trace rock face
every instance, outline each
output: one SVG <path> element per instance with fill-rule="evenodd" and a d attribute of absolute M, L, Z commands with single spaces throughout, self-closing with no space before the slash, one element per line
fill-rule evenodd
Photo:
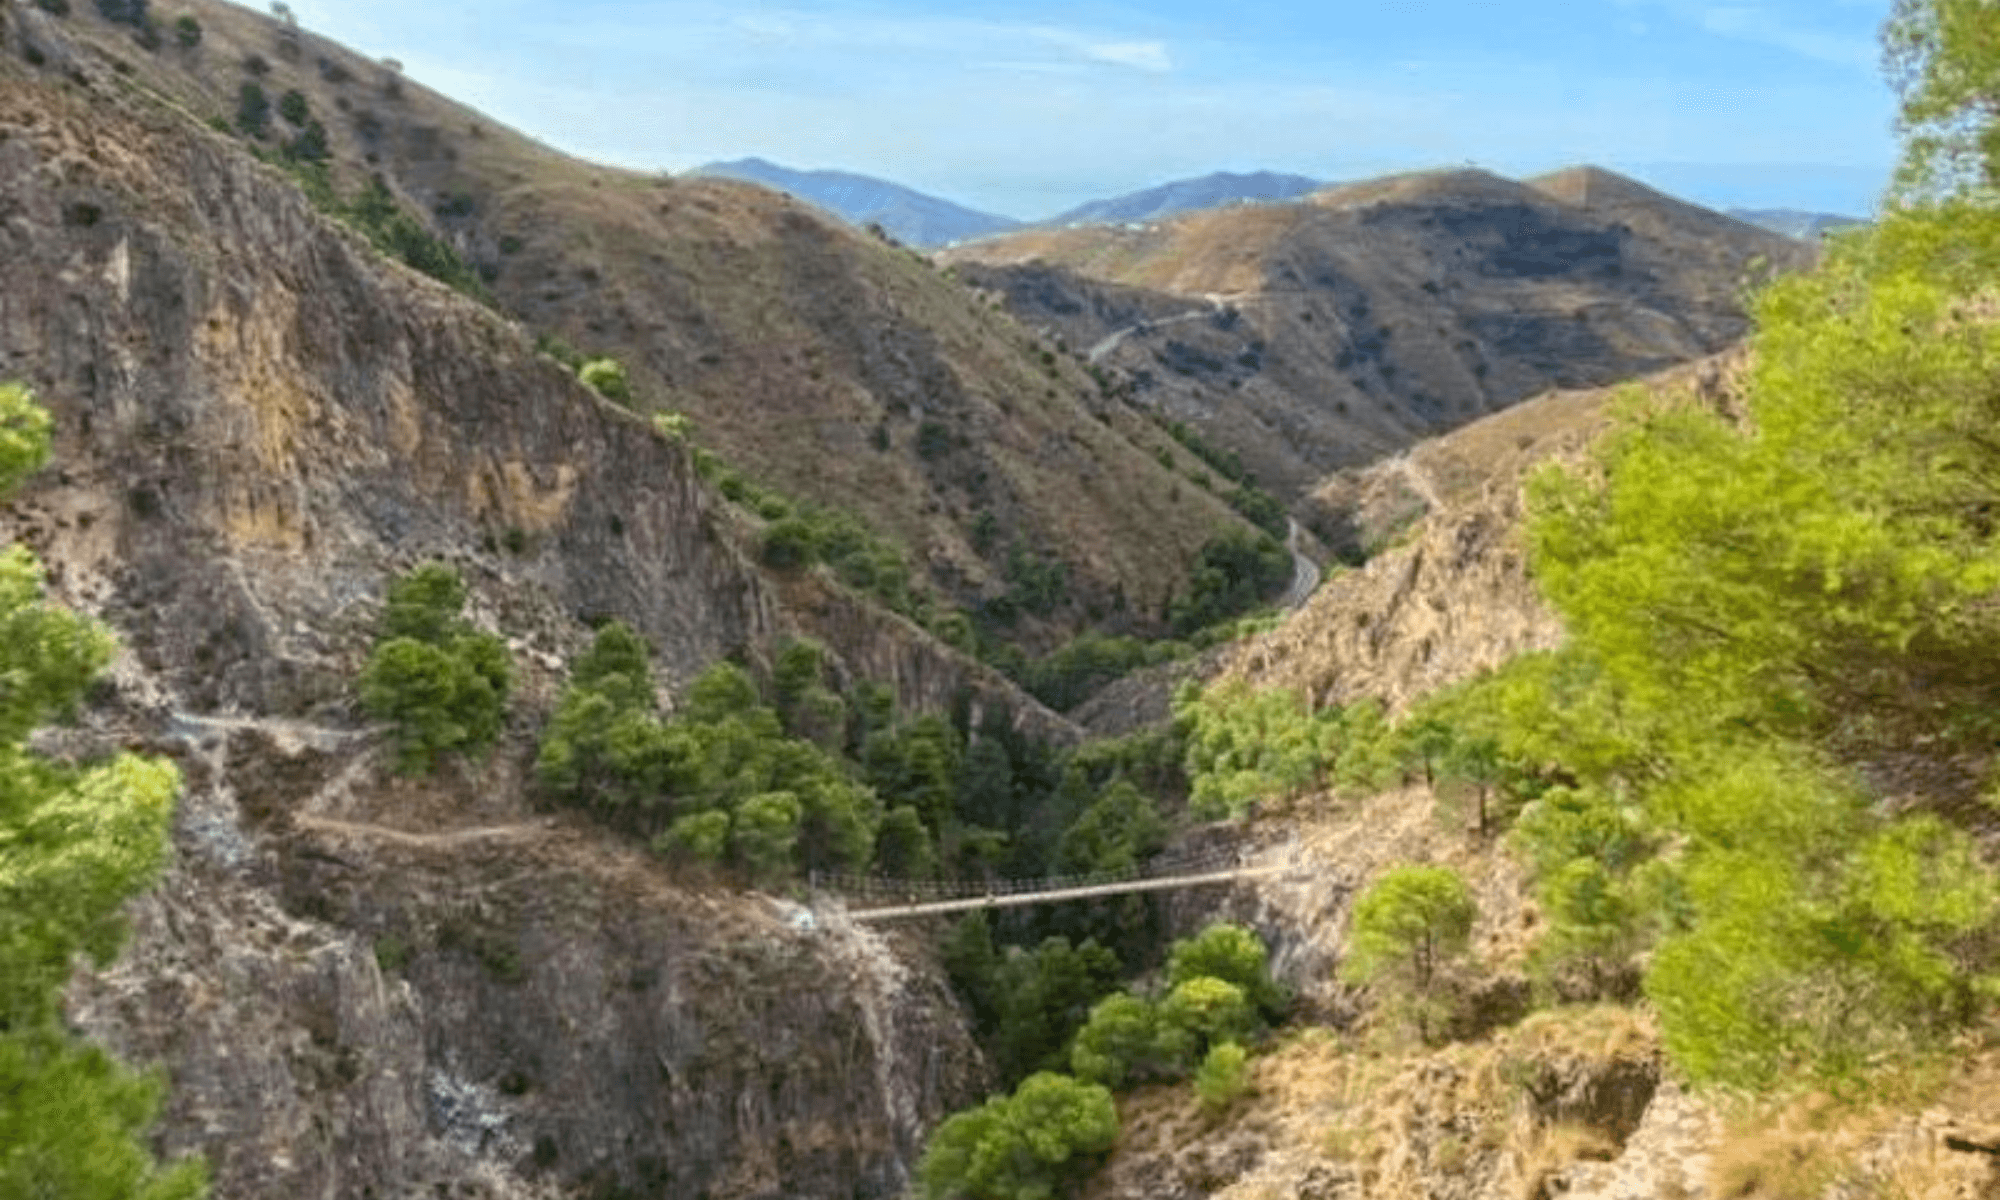
<path fill-rule="evenodd" d="M 351 686 L 386 579 L 425 557 L 455 561 L 472 587 L 474 622 L 508 635 L 526 708 L 548 702 L 591 617 L 618 616 L 645 633 L 671 682 L 732 651 L 755 657 L 794 622 L 709 501 L 685 453 L 533 353 L 521 328 L 378 257 L 227 141 L 85 70 L 67 90 L 19 77 L 11 56 L 0 72 L 0 374 L 30 384 L 58 423 L 54 461 L 6 509 L 0 532 L 44 557 L 56 598 L 111 621 L 126 646 L 83 731 L 53 740 L 59 752 L 131 744 L 176 757 L 188 781 L 169 878 L 136 908 L 134 940 L 117 967 L 76 985 L 72 1019 L 172 1080 L 162 1142 L 210 1156 L 219 1197 L 640 1195 L 853 1197 L 898 1195 L 924 1129 L 977 1094 L 983 1068 L 946 989 L 922 958 L 765 898 L 691 887 L 652 859 L 586 827 L 534 816 L 525 795 L 529 729 L 516 728 L 489 765 L 418 786 L 388 778 L 374 734 L 354 721 Z M 1005 688 L 924 635 L 865 610 L 843 614 L 841 628 L 912 702 Z"/>

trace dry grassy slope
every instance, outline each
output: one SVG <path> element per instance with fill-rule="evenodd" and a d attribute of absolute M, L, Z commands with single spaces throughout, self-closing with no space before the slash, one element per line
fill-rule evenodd
<path fill-rule="evenodd" d="M 1133 375 L 1141 396 L 1237 451 L 1270 487 L 1298 496 L 1329 470 L 1362 464 L 1553 387 L 1603 386 L 1718 351 L 1746 332 L 1739 288 L 1754 268 L 1804 266 L 1811 252 L 1801 244 L 1686 204 L 1596 169 L 1582 168 L 1522 184 L 1474 171 L 1417 174 L 1330 189 L 1296 203 L 1215 210 L 1138 227 L 1097 226 L 1004 235 L 942 254 L 979 284 L 1004 293 L 1024 320 L 1064 331 L 1075 344 L 1105 336 L 1105 305 L 1090 283 L 1061 288 L 1046 268 L 1056 266 L 1153 296 L 1120 296 L 1125 312 L 1147 308 L 1154 327 L 1125 339 L 1106 360 Z M 1160 321 L 1152 315 L 1177 298 L 1181 313 L 1216 308 L 1213 320 Z"/>
<path fill-rule="evenodd" d="M 486 273 L 500 307 L 589 351 L 615 355 L 631 366 L 641 401 L 691 414 L 700 440 L 761 481 L 793 494 L 856 511 L 906 545 L 916 563 L 961 600 L 998 590 L 997 570 L 1014 542 L 1068 561 L 1080 611 L 1111 608 L 1122 594 L 1136 613 L 1155 614 L 1204 539 L 1241 521 L 1215 499 L 1179 482 L 1137 444 L 1165 441 L 1134 413 L 1103 400 L 1074 361 L 1044 362 L 1038 340 L 909 253 L 874 241 L 774 192 L 716 179 L 674 180 L 592 165 L 557 153 L 331 42 L 218 0 L 188 0 L 206 35 L 198 49 L 141 50 L 124 29 L 79 10 L 60 25 L 203 118 L 232 115 L 249 55 L 270 64 L 260 83 L 273 98 L 296 87 L 329 130 L 344 188 L 379 170 Z M 969 526 L 984 511 L 996 517 L 1000 535 L 984 559 L 969 544 Z M 917 428 L 927 421 L 944 425 L 949 449 L 926 460 L 915 451 Z"/>
<path fill-rule="evenodd" d="M 1604 427 L 1618 388 L 1549 392 L 1368 467 L 1335 474 L 1321 484 L 1309 501 L 1333 519 L 1356 526 L 1361 538 L 1388 546 L 1361 568 L 1334 572 L 1305 607 L 1278 629 L 1245 642 L 1223 673 L 1260 685 L 1302 689 L 1318 703 L 1345 703 L 1368 695 L 1396 706 L 1502 663 L 1520 652 L 1553 647 L 1562 637 L 1561 623 L 1535 590 L 1521 533 L 1523 482 L 1543 461 L 1575 459 Z M 1725 392 L 1742 356 L 1733 352 L 1651 376 L 1643 386 L 1661 391 L 1691 388 L 1712 400 Z"/>

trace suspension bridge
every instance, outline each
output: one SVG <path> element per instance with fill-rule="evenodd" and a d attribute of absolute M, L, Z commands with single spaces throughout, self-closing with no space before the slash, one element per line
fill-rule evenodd
<path fill-rule="evenodd" d="M 1287 846 L 1274 851 L 1247 852 L 1233 849 L 1205 855 L 1157 860 L 1129 871 L 1018 880 L 899 880 L 880 877 L 814 873 L 810 883 L 815 894 L 837 896 L 851 919 L 875 921 L 911 918 L 1186 888 L 1294 873 L 1303 867 L 1293 847 Z"/>

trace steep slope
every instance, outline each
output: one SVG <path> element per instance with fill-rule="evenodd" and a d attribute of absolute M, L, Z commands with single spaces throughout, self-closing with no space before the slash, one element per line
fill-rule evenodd
<path fill-rule="evenodd" d="M 1604 172 L 1584 169 L 1522 184 L 1472 170 L 1410 175 L 1323 190 L 1298 203 L 1215 210 L 1136 227 L 1024 231 L 942 254 L 969 281 L 1003 294 L 1025 322 L 1056 328 L 1130 376 L 1136 395 L 1237 453 L 1269 487 L 1299 496 L 1329 470 L 1364 463 L 1550 388 L 1599 386 L 1716 352 L 1747 328 L 1738 297 L 1748 272 L 1802 266 L 1813 252 L 1793 241 L 1672 200 Z M 1091 284 L 1055 284 L 1050 267 L 1150 294 L 1119 293 L 1123 311 L 1145 313 L 1115 330 Z"/>
<path fill-rule="evenodd" d="M 858 226 L 877 225 L 897 240 L 923 249 L 1013 229 L 1022 223 L 1013 219 L 972 209 L 897 184 L 867 176 L 830 170 L 799 171 L 753 157 L 727 162 L 708 163 L 696 169 L 695 174 L 761 184 L 814 204 Z"/>
<path fill-rule="evenodd" d="M 1159 466 L 1148 446 L 1164 440 L 1140 415 L 1105 399 L 1085 371 L 919 259 L 764 189 L 712 178 L 676 180 L 602 168 L 562 156 L 311 33 L 215 0 L 186 5 L 205 33 L 195 48 L 134 46 L 129 29 L 79 9 L 64 19 L 31 10 L 20 15 L 55 72 L 70 58 L 165 94 L 203 120 L 233 121 L 246 85 L 275 101 L 295 89 L 327 135 L 335 191 L 350 196 L 377 172 L 479 270 L 499 308 L 592 354 L 613 354 L 629 366 L 639 405 L 687 413 L 697 441 L 756 480 L 797 497 L 853 512 L 903 546 L 918 573 L 955 602 L 970 604 L 1005 593 L 1011 554 L 1048 555 L 1067 565 L 1068 598 L 1046 625 L 1027 621 L 1018 636 L 1048 641 L 1095 613 L 1147 620 L 1183 582 L 1200 545 L 1219 529 L 1246 528 L 1228 507 Z M 296 126 L 274 115 L 259 152 L 280 157 Z"/>
<path fill-rule="evenodd" d="M 1247 173 L 1217 172 L 1196 178 L 1177 180 L 1111 198 L 1088 202 L 1039 223 L 1054 227 L 1080 223 L 1149 221 L 1184 212 L 1217 207 L 1245 201 L 1261 202 L 1291 200 L 1324 185 L 1307 177 L 1266 171 Z"/>
<path fill-rule="evenodd" d="M 31 384 L 56 418 L 55 460 L 7 506 L 0 535 L 35 548 L 59 600 L 112 621 L 125 648 L 81 729 L 48 735 L 59 755 L 138 746 L 179 759 L 186 782 L 168 880 L 137 906 L 135 942 L 119 965 L 74 989 L 72 1019 L 173 1080 L 161 1140 L 211 1157 L 218 1197 L 596 1194 L 895 1196 L 927 1126 L 976 1095 L 982 1068 L 937 974 L 857 930 L 809 924 L 791 905 L 693 885 L 597 830 L 533 814 L 524 781 L 534 724 L 592 617 L 619 616 L 645 633 L 674 680 L 725 652 L 755 657 L 792 619 L 742 552 L 685 453 L 536 354 L 520 326 L 380 257 L 234 144 L 85 64 L 62 83 L 21 65 L 24 13 L 8 9 L 0 26 L 0 241 L 9 279 L 0 294 L 0 369 Z M 508 637 L 519 680 L 518 724 L 491 762 L 420 783 L 392 779 L 378 733 L 355 719 L 351 689 L 388 576 L 429 555 L 455 561 L 473 589 L 473 620 Z M 913 629 L 865 610 L 841 612 L 855 661 L 940 704 L 985 675 Z"/>

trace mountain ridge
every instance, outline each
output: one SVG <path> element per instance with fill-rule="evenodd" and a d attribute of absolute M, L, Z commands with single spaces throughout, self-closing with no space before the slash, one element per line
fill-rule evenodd
<path fill-rule="evenodd" d="M 924 249 L 1018 228 L 1019 220 L 975 209 L 886 180 L 839 170 L 795 170 L 754 156 L 723 162 L 712 162 L 696 168 L 691 174 L 734 179 L 772 187 L 813 203 L 858 226 L 876 225 L 901 242 Z"/>
<path fill-rule="evenodd" d="M 1004 299 L 1021 320 L 1089 348 L 1101 369 L 1122 373 L 1135 396 L 1241 459 L 1252 474 L 1280 496 L 1303 497 L 1326 473 L 1394 454 L 1412 443 L 1554 387 L 1607 385 L 1719 351 L 1749 329 L 1740 292 L 1751 270 L 1802 268 L 1814 249 L 1591 167 L 1520 181 L 1476 170 L 1416 172 L 1322 189 L 1292 201 L 1182 214 L 1144 225 L 1022 230 L 947 250 L 937 256 L 961 277 Z M 1346 535 L 1324 522 L 1316 532 L 1337 544 Z"/>
<path fill-rule="evenodd" d="M 1219 170 L 1203 176 L 1174 180 L 1116 196 L 1087 202 L 1033 224 L 1044 226 L 1061 226 L 1069 224 L 1153 220 L 1181 213 L 1241 202 L 1278 201 L 1289 200 L 1325 186 L 1323 182 L 1299 175 L 1261 171 L 1240 174 Z"/>

